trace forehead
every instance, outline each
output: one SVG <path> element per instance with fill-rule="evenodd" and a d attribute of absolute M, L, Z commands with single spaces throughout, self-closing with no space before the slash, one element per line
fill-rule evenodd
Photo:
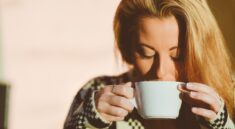
<path fill-rule="evenodd" d="M 173 46 L 177 46 L 178 45 L 179 29 L 177 21 L 175 17 L 173 16 L 169 16 L 171 17 L 161 18 L 155 18 L 157 17 L 151 18 L 144 18 L 140 20 L 139 25 L 139 41 L 142 43 L 144 43 L 153 47 L 156 49 L 161 49 L 166 48 L 166 49 Z"/>

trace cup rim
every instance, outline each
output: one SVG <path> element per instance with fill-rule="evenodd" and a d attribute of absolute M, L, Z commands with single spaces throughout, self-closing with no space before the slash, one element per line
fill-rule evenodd
<path fill-rule="evenodd" d="M 186 84 L 186 82 L 176 81 L 162 81 L 152 80 L 149 80 L 145 81 L 137 81 L 133 83 L 175 83 L 182 84 Z"/>

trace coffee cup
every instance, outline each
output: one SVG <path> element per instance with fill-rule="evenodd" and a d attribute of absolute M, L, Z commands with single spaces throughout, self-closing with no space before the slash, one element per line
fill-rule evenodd
<path fill-rule="evenodd" d="M 182 101 L 179 96 L 180 92 L 177 88 L 177 86 L 181 84 L 185 84 L 184 82 L 166 81 L 143 81 L 139 82 L 135 82 L 135 97 L 129 101 L 134 105 L 138 112 L 143 118 L 148 119 L 175 119 L 179 116 L 179 112 L 182 102 Z"/>

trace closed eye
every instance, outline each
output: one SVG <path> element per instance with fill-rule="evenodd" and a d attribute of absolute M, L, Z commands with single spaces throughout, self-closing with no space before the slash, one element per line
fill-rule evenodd
<path fill-rule="evenodd" d="M 137 47 L 136 50 L 137 53 L 139 54 L 141 58 L 145 59 L 149 59 L 153 58 L 156 54 L 156 51 L 154 49 L 147 45 L 143 44 L 140 43 Z"/>
<path fill-rule="evenodd" d="M 175 47 L 170 48 L 170 51 L 171 59 L 176 62 L 181 61 L 183 57 L 182 54 L 182 48 L 178 46 L 173 46 Z"/>

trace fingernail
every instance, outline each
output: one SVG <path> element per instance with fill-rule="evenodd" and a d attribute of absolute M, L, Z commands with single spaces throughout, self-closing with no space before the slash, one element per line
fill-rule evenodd
<path fill-rule="evenodd" d="M 187 88 L 191 88 L 193 85 L 191 83 L 187 83 L 186 86 Z"/>
<path fill-rule="evenodd" d="M 186 85 L 185 83 L 180 83 L 182 84 L 178 84 L 177 89 L 182 93 L 189 93 L 189 91 L 187 89 L 186 87 L 185 89 Z"/>

